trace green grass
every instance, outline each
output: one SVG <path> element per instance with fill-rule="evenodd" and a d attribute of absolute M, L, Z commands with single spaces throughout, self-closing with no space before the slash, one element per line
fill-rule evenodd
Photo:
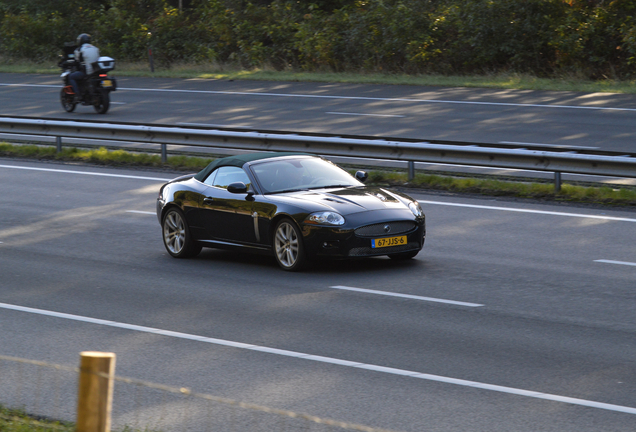
<path fill-rule="evenodd" d="M 147 153 L 138 153 L 121 150 L 110 150 L 103 148 L 89 150 L 65 147 L 60 153 L 56 153 L 56 148 L 51 146 L 31 145 L 19 145 L 4 143 L 0 143 L 0 156 L 9 157 L 19 157 L 70 162 L 82 162 L 100 165 L 146 167 L 160 168 L 164 167 L 178 170 L 197 171 L 206 166 L 213 159 L 188 156 L 168 156 L 167 164 L 163 164 L 159 155 Z"/>
<path fill-rule="evenodd" d="M 483 178 L 467 177 L 433 174 L 417 173 L 412 181 L 408 181 L 406 173 L 396 172 L 372 171 L 369 175 L 368 184 L 383 185 L 397 187 L 404 187 L 460 193 L 478 194 L 492 196 L 501 196 L 556 201 L 588 203 L 608 205 L 636 206 L 636 187 L 587 186 L 564 183 L 560 191 L 556 192 L 553 183 L 543 182 L 501 180 L 487 177 Z"/>
<path fill-rule="evenodd" d="M 226 80 L 249 80 L 350 83 L 457 87 L 469 87 L 509 89 L 565 91 L 585 92 L 636 93 L 636 80 L 621 81 L 608 79 L 592 81 L 573 76 L 564 76 L 556 78 L 540 78 L 526 74 L 506 73 L 487 75 L 454 76 L 436 75 L 420 75 L 365 73 L 350 73 L 279 71 L 258 68 L 250 70 L 244 70 L 216 64 L 189 64 L 175 65 L 169 68 L 156 68 L 154 74 L 147 63 L 117 63 L 117 68 L 112 75 L 121 76 Z M 47 63 L 38 63 L 23 61 L 16 62 L 0 59 L 0 72 L 11 73 L 25 73 L 58 74 L 59 70 L 55 62 Z"/>
<path fill-rule="evenodd" d="M 20 410 L 8 409 L 0 405 L 0 432 L 75 432 L 76 428 L 74 423 L 54 420 L 30 415 Z M 113 432 L 162 432 L 158 430 L 146 428 L 143 429 L 133 428 L 128 425 L 118 429 L 114 429 Z"/>
<path fill-rule="evenodd" d="M 408 181 L 407 173 L 399 171 L 382 171 L 370 169 L 367 184 L 372 185 L 464 193 L 558 201 L 578 202 L 609 205 L 636 206 L 636 187 L 623 186 L 619 187 L 579 185 L 564 183 L 560 192 L 555 192 L 553 184 L 548 182 L 518 181 L 502 180 L 490 176 L 478 177 L 417 173 L 412 181 Z M 0 157 L 8 157 L 29 158 L 67 162 L 77 162 L 120 167 L 148 167 L 178 171 L 197 172 L 214 159 L 189 156 L 169 156 L 166 164 L 162 164 L 160 155 L 145 153 L 137 153 L 120 150 L 110 150 L 102 148 L 92 150 L 73 148 L 65 148 L 58 154 L 54 146 L 30 145 L 0 143 Z"/>
<path fill-rule="evenodd" d="M 73 424 L 52 420 L 33 417 L 21 411 L 8 409 L 0 406 L 0 432 L 50 432 L 54 431 L 65 432 L 74 432 L 75 428 Z"/>

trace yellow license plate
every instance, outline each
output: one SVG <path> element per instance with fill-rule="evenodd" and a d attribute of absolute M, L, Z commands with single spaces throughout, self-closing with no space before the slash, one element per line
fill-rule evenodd
<path fill-rule="evenodd" d="M 112 87 L 112 81 L 110 80 L 103 80 L 102 83 L 103 87 Z"/>
<path fill-rule="evenodd" d="M 388 247 L 390 246 L 407 245 L 407 236 L 399 236 L 397 237 L 383 238 L 379 239 L 375 239 L 371 240 L 371 247 L 374 248 Z"/>

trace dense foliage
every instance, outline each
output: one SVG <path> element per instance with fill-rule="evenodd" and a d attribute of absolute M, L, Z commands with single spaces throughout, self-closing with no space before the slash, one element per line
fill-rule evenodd
<path fill-rule="evenodd" d="M 29 59 L 42 62 L 54 59 L 64 42 L 73 40 L 80 32 L 90 32 L 103 53 L 125 61 L 145 60 L 151 46 L 157 66 L 166 66 L 181 62 L 196 63 L 236 64 L 246 68 L 268 66 L 278 69 L 462 74 L 511 71 L 550 76 L 567 73 L 589 78 L 633 78 L 636 74 L 636 0 L 316 0 L 312 2 L 284 0 L 49 0 L 0 0 L 0 53 L 4 59 Z"/>

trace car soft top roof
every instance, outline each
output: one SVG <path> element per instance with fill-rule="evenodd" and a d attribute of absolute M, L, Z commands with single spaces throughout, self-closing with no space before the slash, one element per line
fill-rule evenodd
<path fill-rule="evenodd" d="M 251 153 L 225 157 L 214 160 L 194 176 L 195 179 L 202 181 L 213 171 L 218 167 L 227 166 L 243 167 L 247 163 L 257 160 L 287 156 L 316 156 L 308 153 L 292 152 L 260 152 L 258 153 Z"/>

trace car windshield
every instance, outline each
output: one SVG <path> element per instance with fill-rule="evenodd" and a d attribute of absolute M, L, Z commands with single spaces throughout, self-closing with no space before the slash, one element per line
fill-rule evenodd
<path fill-rule="evenodd" d="M 304 158 L 272 161 L 268 161 L 256 164 L 251 167 L 264 193 L 276 193 L 334 187 L 340 187 L 363 186 L 363 184 L 345 171 L 329 161 L 319 158 Z"/>

